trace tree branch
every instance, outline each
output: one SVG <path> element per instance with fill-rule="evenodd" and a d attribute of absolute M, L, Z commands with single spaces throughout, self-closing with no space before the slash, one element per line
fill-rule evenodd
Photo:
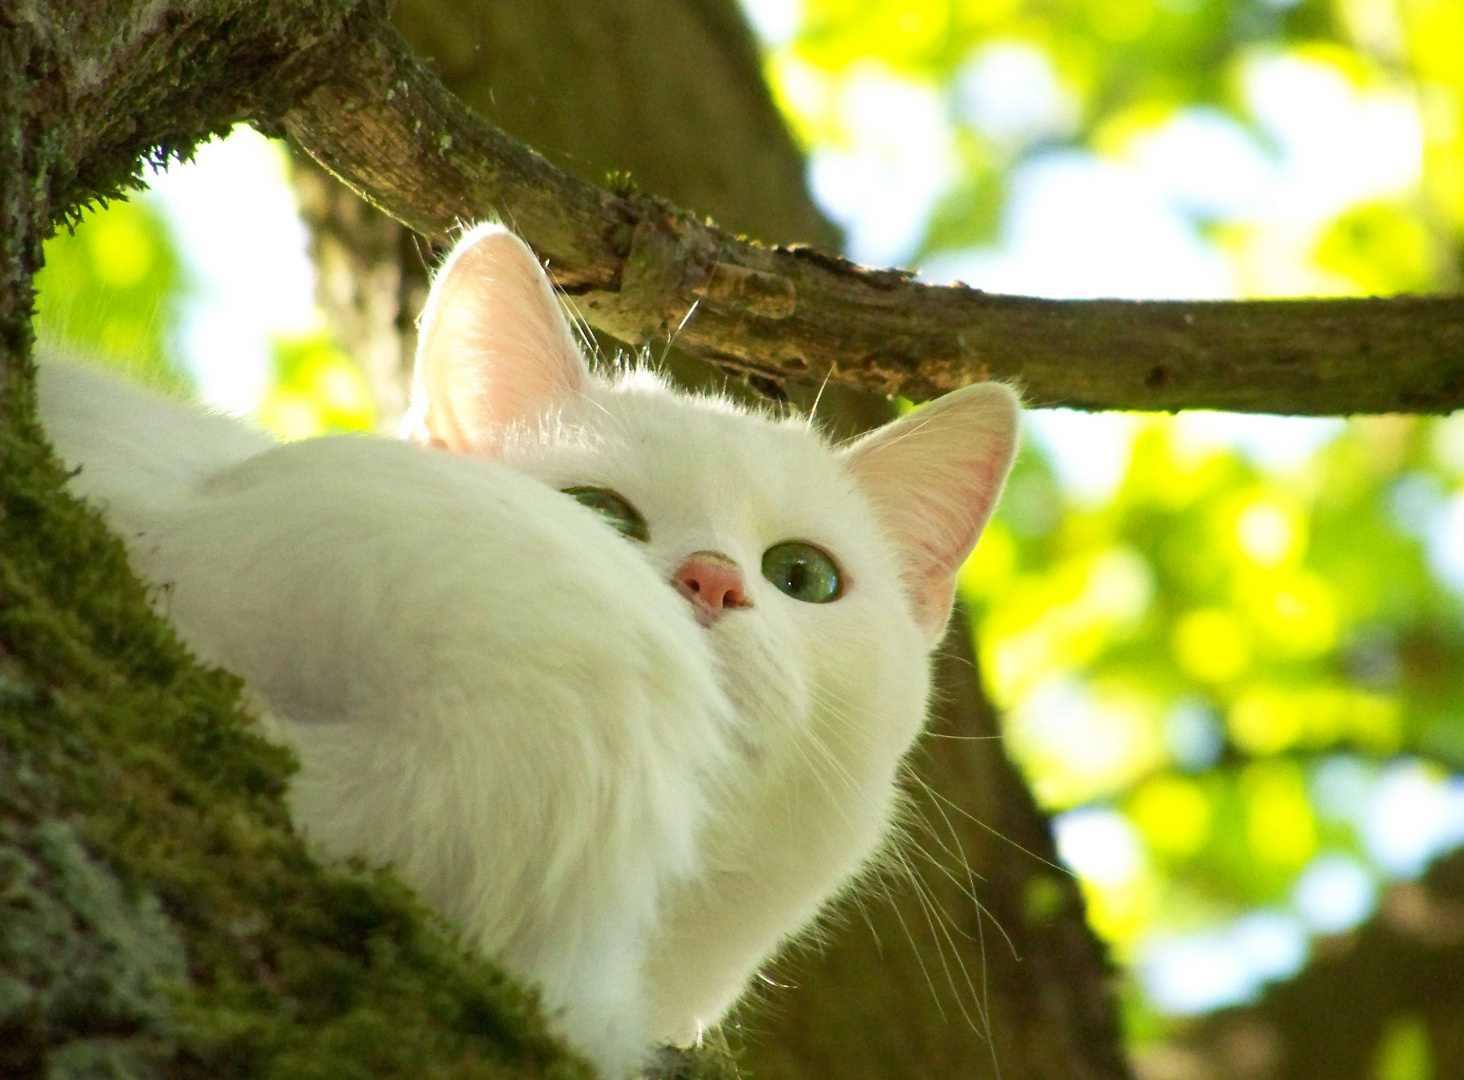
<path fill-rule="evenodd" d="M 1035 405 L 1164 410 L 1201 408 L 1309 414 L 1448 411 L 1464 403 L 1464 298 L 1454 296 L 1233 302 L 1063 301 L 994 295 L 967 288 L 925 285 L 901 271 L 872 271 L 804 247 L 778 248 L 739 238 L 663 201 L 630 192 L 612 193 L 572 178 L 467 109 L 417 60 L 392 28 L 382 25 L 285 119 L 286 128 L 312 155 L 354 189 L 422 234 L 441 239 L 466 215 L 498 214 L 530 240 L 591 326 L 636 344 L 675 334 L 678 346 L 723 366 L 776 379 L 841 382 L 922 400 L 984 377 L 1015 380 Z"/>

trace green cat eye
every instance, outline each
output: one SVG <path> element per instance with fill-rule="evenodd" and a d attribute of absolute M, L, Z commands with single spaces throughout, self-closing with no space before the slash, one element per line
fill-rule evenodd
<path fill-rule="evenodd" d="M 842 577 L 838 566 L 828 554 L 815 546 L 801 541 L 788 541 L 770 547 L 763 555 L 761 569 L 763 576 L 781 591 L 794 599 L 810 603 L 828 603 L 839 598 L 843 591 Z"/>
<path fill-rule="evenodd" d="M 582 505 L 600 514 L 616 529 L 627 537 L 641 541 L 649 541 L 648 525 L 642 515 L 627 501 L 613 490 L 593 487 L 571 487 L 562 490 Z"/>

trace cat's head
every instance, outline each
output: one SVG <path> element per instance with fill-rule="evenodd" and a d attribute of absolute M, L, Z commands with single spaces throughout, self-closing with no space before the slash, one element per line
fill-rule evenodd
<path fill-rule="evenodd" d="M 463 237 L 434 283 L 421 328 L 414 402 L 406 433 L 452 451 L 490 455 L 565 492 L 605 519 L 607 541 L 637 545 L 660 578 L 687 598 L 686 633 L 709 634 L 725 688 L 739 711 L 747 757 L 790 783 L 840 802 L 854 848 L 881 833 L 889 816 L 895 765 L 922 724 L 928 692 L 928 654 L 942 635 L 952 604 L 955 576 L 991 514 L 1014 454 L 1018 411 L 1015 394 L 997 383 L 967 387 L 840 448 L 804 421 L 749 413 L 718 398 L 681 395 L 645 371 L 607 379 L 590 371 L 543 271 L 527 246 L 499 226 L 480 226 Z"/>
<path fill-rule="evenodd" d="M 1018 402 L 1008 387 L 989 382 L 959 390 L 844 447 L 834 447 L 809 423 L 747 412 L 719 398 L 683 395 L 643 370 L 608 379 L 591 372 L 539 263 L 524 243 L 503 227 L 486 223 L 465 234 L 435 279 L 422 321 L 412 407 L 403 434 L 452 451 L 494 456 L 576 497 L 639 546 L 670 587 L 679 590 L 704 629 L 727 643 L 718 650 L 726 659 L 752 661 L 760 647 L 773 668 L 787 668 L 812 651 L 882 641 L 897 654 L 928 651 L 941 637 L 953 601 L 955 573 L 970 552 L 995 505 L 1015 450 Z M 750 672 L 748 693 L 764 684 Z"/>
<path fill-rule="evenodd" d="M 854 518 L 873 516 L 905 587 L 906 599 L 928 645 L 939 639 L 952 605 L 955 572 L 974 546 L 997 501 L 1015 452 L 1019 402 L 1004 384 L 983 383 L 957 391 L 844 447 L 834 448 L 807 423 L 752 414 L 719 398 L 679 394 L 645 369 L 606 379 L 591 373 L 545 274 L 528 247 L 500 224 L 483 224 L 464 235 L 437 276 L 423 316 L 411 411 L 403 423 L 403 435 L 452 450 L 496 456 L 550 481 L 533 461 L 561 459 L 566 470 L 589 469 L 583 476 L 560 475 L 561 485 L 661 558 L 672 554 L 650 532 L 646 514 L 608 481 L 617 470 L 627 485 L 665 499 L 666 525 L 698 518 L 708 524 L 722 515 L 804 507 L 803 521 L 835 516 L 810 534 L 825 534 L 846 516 L 833 502 L 862 503 Z M 750 602 L 739 574 L 760 571 L 763 564 L 716 569 L 708 560 L 715 596 L 695 577 L 677 573 L 674 580 L 705 625 Z M 813 551 L 782 551 L 770 562 L 800 577 L 830 578 L 828 560 Z M 814 603 L 843 598 L 812 583 L 785 592 Z"/>

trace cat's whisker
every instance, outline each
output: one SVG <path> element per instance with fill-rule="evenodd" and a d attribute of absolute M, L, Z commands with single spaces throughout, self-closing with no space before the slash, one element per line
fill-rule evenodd
<path fill-rule="evenodd" d="M 834 370 L 831 366 L 821 384 L 809 411 L 806 421 L 806 426 L 810 431 L 814 430 L 817 410 Z"/>
<path fill-rule="evenodd" d="M 964 886 L 939 860 L 932 860 L 966 896 L 979 912 L 989 918 L 1007 943 L 1014 959 L 1019 959 L 1015 943 L 1002 926 L 1000 922 L 979 898 L 976 881 L 982 879 L 970 865 L 961 848 L 959 858 L 968 881 Z M 934 789 L 930 784 L 912 772 L 906 776 L 908 780 L 920 786 L 928 796 L 932 805 L 941 816 L 952 837 L 960 849 L 959 838 L 954 826 L 941 808 L 939 803 L 944 803 L 970 817 L 964 810 Z M 918 817 L 922 828 L 940 842 L 929 822 L 922 816 Z M 942 844 L 944 850 L 950 850 Z"/>
<path fill-rule="evenodd" d="M 883 952 L 883 944 L 880 935 L 862 895 L 862 890 L 855 890 L 849 896 L 849 900 L 856 908 L 875 942 L 877 952 Z M 883 874 L 877 870 L 870 873 L 868 884 L 871 891 L 877 888 L 883 902 L 892 906 L 895 901 L 890 885 Z"/>
<path fill-rule="evenodd" d="M 981 917 L 990 917 L 990 913 L 976 898 L 973 891 L 962 885 L 939 860 L 934 859 L 917 844 L 912 844 L 915 850 L 953 882 L 964 898 L 973 903 L 976 912 L 977 932 L 974 938 L 960 927 L 957 922 L 937 899 L 932 889 L 911 865 L 906 864 L 912 878 L 923 890 L 933 908 L 938 913 L 941 936 L 936 939 L 937 950 L 943 954 L 942 936 L 953 953 L 963 981 L 970 992 L 972 1003 L 980 1022 L 978 1026 L 966 1011 L 959 989 L 952 984 L 952 990 L 962 1007 L 962 1011 L 973 1028 L 990 1039 L 991 1034 L 989 1017 L 984 1006 L 985 994 L 977 991 L 964 960 L 963 951 L 952 935 L 957 933 L 965 940 L 975 942 L 980 963 L 983 991 L 986 985 L 987 965 Z"/>
<path fill-rule="evenodd" d="M 990 1040 L 989 1021 L 976 985 L 954 935 L 973 940 L 956 922 L 936 897 L 933 890 L 910 861 L 906 853 L 912 851 L 953 884 L 976 907 L 978 923 L 983 913 L 989 916 L 975 895 L 973 873 L 958 840 L 954 849 L 917 814 L 915 820 L 965 872 L 967 880 L 963 883 L 943 860 L 931 855 L 909 830 L 903 828 L 891 841 L 886 856 L 899 870 L 916 897 L 926 920 L 947 983 L 966 1022 Z M 826 715 L 845 716 L 845 711 L 834 692 L 819 695 Z M 933 977 L 922 963 L 922 970 L 939 1009 L 943 1010 Z M 896 909 L 896 914 L 912 947 L 917 949 L 911 929 Z M 830 736 L 847 741 L 847 737 L 837 726 L 825 729 Z M 982 980 L 984 986 L 986 966 L 984 946 L 980 948 Z M 895 903 L 886 885 L 883 892 L 890 903 Z M 955 839 L 954 830 L 947 818 L 945 823 Z M 907 803 L 907 809 L 914 814 L 914 806 Z"/>
<path fill-rule="evenodd" d="M 799 740 L 799 750 L 811 773 L 818 781 L 829 801 L 836 809 L 846 828 L 854 832 L 857 827 L 844 803 L 829 784 L 830 779 L 842 781 L 848 793 L 865 803 L 868 799 L 830 750 L 817 736 L 811 733 L 807 741 Z M 817 752 L 825 769 L 806 752 L 810 749 Z"/>
<path fill-rule="evenodd" d="M 697 297 L 692 303 L 676 328 L 667 338 L 659 363 L 664 366 L 676 339 L 688 324 L 698 309 L 702 297 Z"/>
<path fill-rule="evenodd" d="M 928 819 L 922 816 L 920 820 L 927 833 L 932 837 L 946 854 L 954 858 L 968 877 L 973 883 L 980 875 L 975 874 L 966 855 L 957 830 L 947 814 L 942 802 L 951 801 L 939 795 L 935 788 L 914 770 L 910 768 L 904 775 L 905 781 L 918 786 L 929 798 L 931 807 L 941 818 L 945 834 L 949 836 L 954 848 L 943 839 L 941 833 L 934 829 Z"/>
<path fill-rule="evenodd" d="M 917 941 L 892 890 L 886 885 L 885 894 L 885 901 L 899 924 L 928 988 L 942 1021 L 946 1021 L 946 1015 L 936 983 Z M 903 877 L 919 894 L 921 884 L 906 865 Z"/>
<path fill-rule="evenodd" d="M 1016 956 L 1015 944 L 977 895 L 975 881 L 977 877 L 966 856 L 954 826 L 935 799 L 937 793 L 919 776 L 907 770 L 906 780 L 923 788 L 928 794 L 954 844 L 947 843 L 913 803 L 906 801 L 906 811 L 911 821 L 934 840 L 942 851 L 953 860 L 965 876 L 965 881 L 958 877 L 945 860 L 932 855 L 908 828 L 901 829 L 891 843 L 899 856 L 897 863 L 911 887 L 919 893 L 922 906 L 931 921 L 934 944 L 945 965 L 944 950 L 949 944 L 960 972 L 960 980 L 969 990 L 980 1024 L 972 1020 L 962 1003 L 962 1012 L 974 1028 L 990 1038 L 989 1019 L 982 1004 L 984 994 L 978 992 L 953 935 L 976 942 L 981 960 L 982 987 L 986 986 L 986 970 L 983 919 L 990 918 Z M 971 903 L 976 913 L 978 935 L 974 938 L 964 930 L 937 899 L 929 885 L 904 855 L 904 851 L 912 851 L 957 888 L 964 899 Z M 950 975 L 951 987 L 959 1002 L 965 1002 Z"/>
<path fill-rule="evenodd" d="M 590 325 L 571 296 L 563 291 L 556 288 L 555 292 L 561 305 L 568 315 L 571 328 L 575 333 L 581 348 L 587 356 L 598 364 L 603 364 L 605 360 L 603 353 Z"/>
<path fill-rule="evenodd" d="M 952 800 L 933 789 L 929 789 L 932 798 L 939 801 L 994 837 L 1041 864 L 1067 877 L 1074 877 L 1073 871 L 1061 864 L 1054 862 L 1031 850 L 979 818 Z"/>
<path fill-rule="evenodd" d="M 973 1029 L 989 1035 L 981 1005 L 960 949 L 950 932 L 951 919 L 927 884 L 901 852 L 897 856 L 904 868 L 926 919 L 946 983 L 954 998 L 963 1018 Z M 956 979 L 957 971 L 970 994 L 983 1023 L 979 1026 L 966 1007 L 966 997 Z M 947 945 L 955 965 L 954 972 L 947 957 Z"/>
<path fill-rule="evenodd" d="M 810 730 L 809 734 L 809 744 L 818 751 L 837 779 L 841 780 L 850 795 L 857 799 L 864 809 L 878 811 L 878 807 L 874 806 L 868 794 L 849 772 L 847 767 L 819 733 Z M 857 752 L 858 747 L 852 745 L 849 740 L 836 729 L 826 728 L 823 734 L 841 740 L 847 749 Z M 845 813 L 846 824 L 851 823 Z M 829 715 L 838 715 L 832 710 Z"/>

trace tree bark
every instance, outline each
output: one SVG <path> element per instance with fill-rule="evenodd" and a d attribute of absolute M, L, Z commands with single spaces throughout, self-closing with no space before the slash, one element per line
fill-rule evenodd
<path fill-rule="evenodd" d="M 630 190 L 606 191 L 569 176 L 460 105 L 414 57 L 393 30 L 381 29 L 340 72 L 291 111 L 286 125 L 303 147 L 353 188 L 425 236 L 442 238 L 461 220 L 464 208 L 497 213 L 529 239 L 591 326 L 633 344 L 675 335 L 681 348 L 716 363 L 776 380 L 841 382 L 921 400 L 983 378 L 1013 379 L 1034 405 L 1163 410 L 1203 408 L 1307 414 L 1449 411 L 1464 402 L 1464 300 L 1454 296 L 1245 302 L 1057 301 L 986 294 L 963 286 L 926 286 L 902 271 L 865 269 L 805 247 L 779 248 L 741 239 L 693 214 Z"/>

